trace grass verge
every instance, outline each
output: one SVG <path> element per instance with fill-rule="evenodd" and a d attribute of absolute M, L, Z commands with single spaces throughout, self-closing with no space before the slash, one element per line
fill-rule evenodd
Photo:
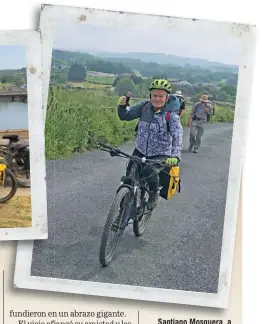
<path fill-rule="evenodd" d="M 134 130 L 137 122 L 137 120 L 130 122 L 120 121 L 117 114 L 117 105 L 118 97 L 112 94 L 108 96 L 102 93 L 86 91 L 69 91 L 65 89 L 51 87 L 49 93 L 45 130 L 46 156 L 47 159 L 56 159 L 67 158 L 75 154 L 94 149 L 96 141 L 102 140 L 115 145 L 119 145 L 134 138 L 135 134 Z M 234 118 L 234 111 L 221 105 L 216 105 L 216 113 L 210 120 L 211 123 L 224 122 L 232 123 Z M 185 127 L 187 123 L 187 119 L 192 106 L 187 105 L 185 114 L 181 119 L 181 124 Z M 132 100 L 131 105 L 138 101 Z"/>
<path fill-rule="evenodd" d="M 14 196 L 11 200 L 5 203 L 1 204 L 0 205 L 0 228 L 21 228 L 30 227 L 32 226 L 31 207 L 31 197 L 29 196 Z"/>

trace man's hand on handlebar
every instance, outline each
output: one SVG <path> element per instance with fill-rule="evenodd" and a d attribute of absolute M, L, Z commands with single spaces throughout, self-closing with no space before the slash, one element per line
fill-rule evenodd
<path fill-rule="evenodd" d="M 172 157 L 170 158 L 169 158 L 164 162 L 168 165 L 173 166 L 178 164 L 180 160 L 178 157 Z"/>

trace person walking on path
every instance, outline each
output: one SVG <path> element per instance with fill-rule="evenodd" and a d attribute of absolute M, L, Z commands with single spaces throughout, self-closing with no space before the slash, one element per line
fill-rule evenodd
<path fill-rule="evenodd" d="M 211 106 L 208 102 L 208 96 L 206 95 L 202 95 L 200 99 L 200 101 L 195 104 L 193 104 L 193 107 L 190 116 L 189 116 L 187 125 L 190 129 L 190 136 L 189 140 L 190 144 L 188 148 L 189 152 L 193 151 L 194 153 L 198 153 L 198 151 L 201 145 L 201 139 L 204 133 L 204 126 L 207 121 L 207 116 L 211 114 Z"/>
<path fill-rule="evenodd" d="M 184 96 L 183 96 L 181 91 L 179 89 L 177 92 L 176 90 L 175 96 L 179 98 L 180 104 L 180 109 L 178 115 L 179 113 L 180 118 L 182 118 L 183 114 L 184 116 L 185 110 L 185 101 Z"/>

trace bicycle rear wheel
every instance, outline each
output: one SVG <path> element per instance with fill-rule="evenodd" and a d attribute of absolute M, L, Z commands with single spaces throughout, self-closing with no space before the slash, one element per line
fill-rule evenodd
<path fill-rule="evenodd" d="M 0 203 L 3 203 L 9 201 L 15 194 L 17 190 L 17 184 L 16 179 L 14 175 L 9 169 L 5 169 L 5 171 L 1 171 L 0 174 Z M 5 186 L 8 184 L 8 179 L 9 181 L 9 186 Z"/>
<path fill-rule="evenodd" d="M 131 190 L 126 187 L 122 187 L 118 192 L 114 200 L 110 210 L 103 230 L 100 248 L 99 259 L 100 263 L 104 266 L 109 265 L 112 261 L 114 257 L 117 247 L 124 230 L 123 223 L 123 216 L 128 212 L 127 208 L 130 201 Z M 110 246 L 110 235 L 113 231 L 113 242 Z"/>

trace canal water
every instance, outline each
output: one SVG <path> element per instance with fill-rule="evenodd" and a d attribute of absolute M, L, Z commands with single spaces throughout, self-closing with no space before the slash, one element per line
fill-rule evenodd
<path fill-rule="evenodd" d="M 28 129 L 28 107 L 26 103 L 14 102 L 0 102 L 0 132 L 1 130 L 14 129 Z"/>

